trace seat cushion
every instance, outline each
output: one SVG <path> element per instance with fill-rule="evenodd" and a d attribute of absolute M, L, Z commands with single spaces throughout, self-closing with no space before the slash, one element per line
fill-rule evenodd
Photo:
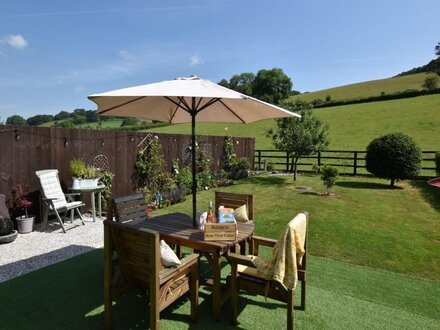
<path fill-rule="evenodd" d="M 84 205 L 84 203 L 80 201 L 76 201 L 72 202 L 68 202 L 66 205 L 66 208 L 69 209 L 71 209 L 79 207 Z"/>
<path fill-rule="evenodd" d="M 53 203 L 56 209 L 58 209 L 66 207 L 67 203 L 66 199 L 61 187 L 58 176 L 56 171 L 52 171 L 46 173 L 39 176 L 41 186 L 43 195 L 44 198 L 53 199 Z"/>

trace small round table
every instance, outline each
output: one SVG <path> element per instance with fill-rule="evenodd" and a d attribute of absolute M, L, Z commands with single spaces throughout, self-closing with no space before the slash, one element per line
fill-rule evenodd
<path fill-rule="evenodd" d="M 102 212 L 101 205 L 101 192 L 104 187 L 105 189 L 105 185 L 99 185 L 94 187 L 74 188 L 68 188 L 71 192 L 84 194 L 88 193 L 91 195 L 92 215 L 94 223 L 96 221 L 95 200 L 95 194 L 97 191 L 98 195 L 98 212 L 100 219 L 101 217 Z"/>

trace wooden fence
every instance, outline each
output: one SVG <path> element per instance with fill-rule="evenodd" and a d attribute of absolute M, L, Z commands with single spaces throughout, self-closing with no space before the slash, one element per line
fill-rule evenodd
<path fill-rule="evenodd" d="M 34 171 L 45 169 L 58 169 L 62 185 L 66 188 L 71 186 L 72 182 L 68 167 L 69 161 L 74 158 L 83 158 L 87 164 L 92 164 L 94 157 L 101 154 L 107 157 L 110 169 L 115 175 L 112 192 L 116 196 L 133 192 L 131 177 L 134 167 L 136 153 L 146 145 L 141 142 L 149 133 L 138 132 L 107 130 L 73 129 L 25 126 L 15 127 L 0 124 L 0 193 L 7 196 L 11 188 L 17 184 L 28 186 L 31 192 L 38 197 L 38 181 Z M 159 137 L 166 165 L 166 170 L 171 170 L 171 164 L 173 160 L 178 159 L 181 166 L 188 154 L 186 150 L 191 141 L 191 135 L 154 134 Z M 214 159 L 213 170 L 222 169 L 223 161 L 224 136 L 198 136 L 199 145 L 210 153 Z M 246 157 L 253 165 L 253 157 L 255 142 L 254 138 L 235 138 L 239 143 L 235 145 L 237 157 Z M 35 203 L 37 208 L 34 214 L 40 214 L 39 203 Z"/>
<path fill-rule="evenodd" d="M 314 166 L 318 166 L 329 165 L 337 167 L 341 175 L 364 175 L 368 174 L 365 164 L 365 159 L 366 151 L 329 150 L 303 157 L 299 160 L 298 167 L 298 171 L 303 171 L 307 172 L 312 171 Z M 289 156 L 289 152 L 276 150 L 255 150 L 254 157 L 255 169 L 263 170 L 265 165 L 273 167 L 273 170 L 289 172 L 293 170 L 290 165 L 291 159 Z M 435 157 L 436 151 L 422 151 L 422 171 L 418 177 L 423 179 L 436 176 L 435 169 Z"/>

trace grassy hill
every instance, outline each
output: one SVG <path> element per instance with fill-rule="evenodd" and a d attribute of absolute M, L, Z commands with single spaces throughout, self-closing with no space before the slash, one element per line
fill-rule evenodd
<path fill-rule="evenodd" d="M 325 100 L 326 96 L 329 94 L 332 100 L 339 100 L 363 98 L 381 95 L 382 93 L 391 94 L 398 92 L 402 92 L 410 89 L 419 90 L 423 89 L 422 86 L 426 77 L 433 73 L 417 73 L 419 74 L 405 75 L 407 76 L 389 78 L 364 82 L 342 86 L 308 93 L 292 96 L 291 99 L 299 99 L 310 102 L 316 99 L 320 99 Z"/>
<path fill-rule="evenodd" d="M 364 150 L 371 140 L 383 134 L 394 132 L 401 132 L 412 136 L 423 150 L 440 150 L 440 111 L 440 94 L 412 98 L 333 107 L 316 109 L 317 115 L 330 126 L 330 149 L 341 149 Z M 225 135 L 224 127 L 228 127 L 229 134 L 235 136 L 256 138 L 256 149 L 274 149 L 270 139 L 265 136 L 266 129 L 274 125 L 274 120 L 266 120 L 246 125 L 222 123 L 223 124 L 198 123 L 196 127 L 196 133 L 203 135 Z M 179 124 L 150 130 L 151 132 L 181 134 L 190 134 L 191 128 L 189 124 Z"/>

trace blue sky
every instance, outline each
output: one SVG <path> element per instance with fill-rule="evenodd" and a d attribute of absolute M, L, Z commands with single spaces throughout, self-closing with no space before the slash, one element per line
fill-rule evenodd
<path fill-rule="evenodd" d="M 270 1 L 246 0 L 149 1 L 131 0 L 120 1 L 106 0 L 47 1 L 15 0 L 0 2 L 0 121 L 5 121 L 8 116 L 18 114 L 26 118 L 39 114 L 56 114 L 63 110 L 72 112 L 75 108 L 96 109 L 96 105 L 87 99 L 87 95 L 194 74 L 214 82 L 244 72 L 256 72 L 261 69 L 281 68 L 293 80 L 293 88 L 302 92 L 318 90 L 363 81 L 385 78 L 426 63 L 435 57 L 433 48 L 440 40 L 440 0 L 274 0 Z"/>

